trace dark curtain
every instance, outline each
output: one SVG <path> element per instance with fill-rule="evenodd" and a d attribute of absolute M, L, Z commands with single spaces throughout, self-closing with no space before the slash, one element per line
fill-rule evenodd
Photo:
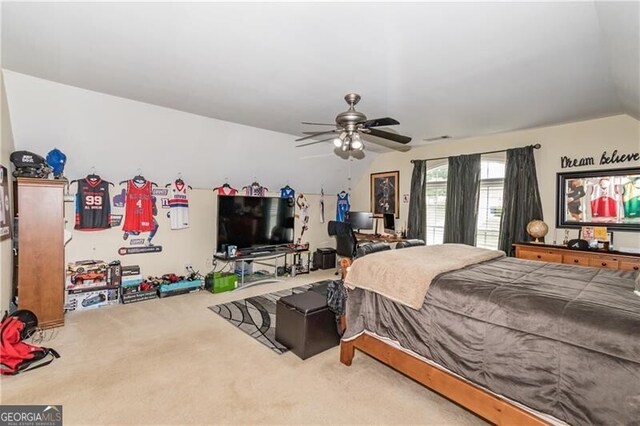
<path fill-rule="evenodd" d="M 444 234 L 443 243 L 458 243 L 470 245 L 475 245 L 479 196 L 481 164 L 481 154 L 472 154 L 470 155 L 462 155 L 448 158 L 448 168 Z"/>
<path fill-rule="evenodd" d="M 408 217 L 408 222 L 407 237 L 413 239 L 420 239 L 426 242 L 426 161 L 422 160 L 414 160 L 414 167 L 411 181 L 410 198 Z"/>
<path fill-rule="evenodd" d="M 543 220 L 541 201 L 538 186 L 533 146 L 507 150 L 505 170 L 505 179 L 503 199 L 503 207 L 501 219 L 499 243 L 499 249 L 510 255 L 513 243 L 522 242 L 532 240 L 526 231 L 527 224 L 534 219 Z"/>

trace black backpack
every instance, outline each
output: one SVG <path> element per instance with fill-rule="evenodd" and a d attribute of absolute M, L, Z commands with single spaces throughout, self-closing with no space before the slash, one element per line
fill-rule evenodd
<path fill-rule="evenodd" d="M 327 287 L 327 304 L 329 309 L 335 314 L 337 326 L 338 334 L 342 336 L 342 331 L 340 325 L 340 319 L 345 313 L 345 308 L 347 296 L 347 291 L 342 280 L 332 280 Z"/>
<path fill-rule="evenodd" d="M 40 155 L 27 151 L 15 151 L 10 155 L 10 160 L 14 165 L 16 170 L 12 173 L 14 177 L 23 177 L 46 178 L 51 171 L 51 169 Z"/>

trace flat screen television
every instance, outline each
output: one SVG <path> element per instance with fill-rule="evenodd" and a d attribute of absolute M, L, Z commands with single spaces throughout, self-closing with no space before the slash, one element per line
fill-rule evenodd
<path fill-rule="evenodd" d="M 354 230 L 373 230 L 373 212 L 355 211 L 349 211 L 346 216 L 345 222 L 349 223 Z"/>
<path fill-rule="evenodd" d="M 224 252 L 224 246 L 235 245 L 239 249 L 251 248 L 256 249 L 293 243 L 294 237 L 294 225 L 295 205 L 293 198 L 234 196 L 218 196 L 217 251 Z"/>

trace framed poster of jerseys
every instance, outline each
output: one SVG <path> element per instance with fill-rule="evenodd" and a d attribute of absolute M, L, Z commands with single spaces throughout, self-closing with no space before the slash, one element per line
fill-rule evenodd
<path fill-rule="evenodd" d="M 577 172 L 557 173 L 557 182 L 556 227 L 561 228 L 580 228 L 584 226 L 606 226 L 608 230 L 640 231 L 640 167 L 630 168 Z"/>

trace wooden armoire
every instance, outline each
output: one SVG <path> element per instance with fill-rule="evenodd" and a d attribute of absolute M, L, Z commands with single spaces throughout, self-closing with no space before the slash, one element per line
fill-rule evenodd
<path fill-rule="evenodd" d="M 15 210 L 18 220 L 15 265 L 18 302 L 18 309 L 28 309 L 36 314 L 41 328 L 55 327 L 64 325 L 64 290 L 65 272 L 64 249 L 64 187 L 67 180 L 56 180 L 25 178 L 17 178 L 15 196 Z"/>

